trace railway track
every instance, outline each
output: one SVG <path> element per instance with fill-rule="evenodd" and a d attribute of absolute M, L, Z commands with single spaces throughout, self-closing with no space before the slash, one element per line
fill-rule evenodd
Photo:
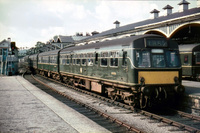
<path fill-rule="evenodd" d="M 174 115 L 172 116 L 167 116 L 159 115 L 154 113 L 146 112 L 148 111 L 132 108 L 132 107 L 122 103 L 117 102 L 112 100 L 93 93 L 74 87 L 70 86 L 67 85 L 51 79 L 48 79 L 48 80 L 61 84 L 68 87 L 72 88 L 81 92 L 84 93 L 91 95 L 104 101 L 114 105 L 117 106 L 127 109 L 133 112 L 136 112 L 141 115 L 145 116 L 147 117 L 143 119 L 147 119 L 154 120 L 159 123 L 161 122 L 164 123 L 159 125 L 160 127 L 165 126 L 169 126 L 178 127 L 170 130 L 168 131 L 185 131 L 197 133 L 200 133 L 200 128 L 198 128 L 200 123 L 200 117 L 195 116 L 187 113 L 175 110 L 172 111 L 174 111 Z M 130 132 L 130 130 L 134 131 L 135 132 L 144 132 L 137 128 L 135 129 L 134 127 L 114 118 L 113 117 L 106 114 L 105 111 L 99 111 L 99 110 L 80 102 L 81 101 L 74 100 L 78 103 L 85 108 L 86 108 L 90 109 L 88 110 L 83 111 L 83 113 L 90 114 L 89 119 L 90 117 L 95 118 L 94 122 L 96 120 L 105 121 L 103 120 L 109 118 L 111 123 L 116 122 L 118 126 L 118 129 L 120 126 L 120 130 Z M 70 99 L 74 99 L 69 96 L 67 96 L 65 92 L 58 89 L 53 88 L 55 87 L 50 87 L 51 89 L 64 96 L 64 97 L 68 97 Z M 96 116 L 91 115 L 94 114 L 98 114 L 98 116 L 104 116 L 104 119 L 100 118 L 96 118 Z M 34 79 L 40 78 L 39 79 L 40 83 L 44 77 L 38 77 Z M 123 126 L 122 130 L 121 127 L 121 126 Z M 46 81 L 47 79 L 45 76 L 46 80 L 45 78 Z M 43 85 L 45 84 L 43 83 L 42 83 Z M 93 109 L 94 111 L 94 112 L 92 111 Z M 110 124 L 105 124 L 108 125 Z M 114 127 L 117 125 L 113 126 Z"/>
<path fill-rule="evenodd" d="M 131 132 L 142 133 L 143 131 L 135 127 L 129 125 L 117 119 L 110 116 L 99 110 L 73 98 L 70 96 L 58 91 L 54 88 L 49 86 L 42 81 L 37 79 L 36 77 L 29 75 L 25 75 L 24 77 L 30 82 L 42 90 L 49 94 L 55 98 L 59 100 L 68 106 L 72 108 L 78 112 L 84 115 L 90 119 L 97 123 L 108 130 L 112 132 L 116 132 L 131 133 Z"/>

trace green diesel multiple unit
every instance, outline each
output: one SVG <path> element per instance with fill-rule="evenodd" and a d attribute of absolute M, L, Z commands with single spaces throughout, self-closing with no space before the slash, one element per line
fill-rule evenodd
<path fill-rule="evenodd" d="M 176 43 L 158 35 L 141 35 L 139 36 L 134 36 L 118 39 L 110 40 L 78 46 L 70 47 L 59 50 L 46 52 L 36 55 L 32 55 L 38 59 L 33 60 L 38 63 L 34 68 L 36 72 L 46 76 L 48 76 L 74 86 L 77 86 L 106 95 L 112 99 L 123 101 L 129 105 L 138 106 L 142 108 L 146 107 L 147 105 L 151 106 L 154 103 L 162 102 L 167 99 L 174 97 L 178 94 L 181 94 L 185 91 L 181 84 L 181 78 L 182 76 L 180 59 L 177 42 Z"/>

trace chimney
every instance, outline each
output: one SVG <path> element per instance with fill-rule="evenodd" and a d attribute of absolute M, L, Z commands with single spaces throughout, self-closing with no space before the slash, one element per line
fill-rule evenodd
<path fill-rule="evenodd" d="M 116 28 L 119 28 L 120 24 L 120 22 L 116 20 L 113 24 L 116 24 Z"/>
<path fill-rule="evenodd" d="M 159 17 L 159 12 L 161 12 L 155 9 L 149 13 L 155 14 L 154 15 L 154 19 Z"/>
<path fill-rule="evenodd" d="M 179 6 L 179 12 L 184 12 L 182 11 L 188 10 L 188 6 L 190 3 L 185 0 L 183 0 L 178 4 Z"/>
<path fill-rule="evenodd" d="M 162 9 L 166 10 L 166 15 L 168 15 L 172 14 L 172 11 L 173 7 L 169 5 L 166 6 Z"/>
<path fill-rule="evenodd" d="M 95 35 L 98 34 L 100 34 L 98 33 L 100 32 L 94 31 L 91 33 L 93 37 Z"/>
<path fill-rule="evenodd" d="M 10 37 L 6 40 L 9 42 L 11 42 L 11 38 Z"/>

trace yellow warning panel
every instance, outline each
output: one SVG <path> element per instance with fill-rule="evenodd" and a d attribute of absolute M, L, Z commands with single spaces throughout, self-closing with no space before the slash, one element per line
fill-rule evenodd
<path fill-rule="evenodd" d="M 140 84 L 140 79 L 142 76 L 145 80 L 145 84 L 173 84 L 175 83 L 174 78 L 175 77 L 179 77 L 179 72 L 177 71 L 140 71 L 138 74 L 138 81 Z"/>

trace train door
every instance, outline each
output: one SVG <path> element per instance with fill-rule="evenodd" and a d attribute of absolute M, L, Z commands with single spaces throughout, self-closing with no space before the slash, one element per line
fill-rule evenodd
<path fill-rule="evenodd" d="M 190 53 L 183 53 L 182 55 L 181 53 L 182 59 L 181 58 L 182 63 L 182 72 L 183 76 L 192 76 L 192 54 Z"/>
<path fill-rule="evenodd" d="M 129 70 L 128 65 L 128 57 L 127 59 L 128 52 L 127 51 L 123 51 L 122 57 L 123 55 L 122 60 L 122 72 L 123 72 L 122 76 L 123 74 L 122 78 L 124 77 L 126 79 L 123 79 L 125 82 L 128 82 L 128 68 Z"/>

